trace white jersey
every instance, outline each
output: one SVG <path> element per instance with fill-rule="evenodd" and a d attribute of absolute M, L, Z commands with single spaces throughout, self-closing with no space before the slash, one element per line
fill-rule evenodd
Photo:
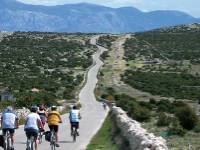
<path fill-rule="evenodd" d="M 28 115 L 26 119 L 26 123 L 24 128 L 26 129 L 31 128 L 32 129 L 39 130 L 38 125 L 38 120 L 40 120 L 41 122 L 40 116 L 36 113 L 32 113 Z"/>
<path fill-rule="evenodd" d="M 79 110 L 74 110 L 74 109 L 70 111 L 70 121 L 73 122 L 79 122 Z"/>

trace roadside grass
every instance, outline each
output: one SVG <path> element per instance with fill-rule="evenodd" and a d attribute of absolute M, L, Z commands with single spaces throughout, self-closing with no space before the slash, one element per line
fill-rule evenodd
<path fill-rule="evenodd" d="M 119 150 L 118 146 L 115 144 L 114 140 L 114 136 L 112 131 L 114 127 L 114 125 L 112 121 L 110 116 L 108 116 L 103 124 L 103 126 L 102 127 L 94 137 L 90 143 L 87 148 L 87 150 Z"/>

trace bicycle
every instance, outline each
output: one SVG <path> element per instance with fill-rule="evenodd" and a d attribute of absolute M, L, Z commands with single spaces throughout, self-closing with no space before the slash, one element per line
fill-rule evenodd
<path fill-rule="evenodd" d="M 34 137 L 32 135 L 29 140 L 27 137 L 27 146 L 26 150 L 34 150 L 35 149 L 34 145 L 35 141 L 34 143 Z"/>
<path fill-rule="evenodd" d="M 12 150 L 13 149 L 11 143 L 11 137 L 10 132 L 11 131 L 7 130 L 4 136 L 4 147 L 3 145 L 4 149 L 5 150 Z"/>
<path fill-rule="evenodd" d="M 52 130 L 51 133 L 50 142 L 51 150 L 56 150 L 56 134 L 54 130 Z"/>

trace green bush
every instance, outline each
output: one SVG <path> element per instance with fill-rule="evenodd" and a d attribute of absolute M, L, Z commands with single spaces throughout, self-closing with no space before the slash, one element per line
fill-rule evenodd
<path fill-rule="evenodd" d="M 200 133 L 200 121 L 198 121 L 198 122 L 194 129 L 194 132 L 199 133 Z"/>
<path fill-rule="evenodd" d="M 142 106 L 138 107 L 134 110 L 133 111 L 132 115 L 133 119 L 134 119 L 140 122 L 149 121 L 151 117 L 151 111 L 148 109 L 144 107 L 140 107 Z"/>
<path fill-rule="evenodd" d="M 161 101 L 157 102 L 157 110 L 160 112 L 170 112 L 171 113 L 173 109 L 173 106 L 169 100 L 159 100 Z"/>
<path fill-rule="evenodd" d="M 170 119 L 164 112 L 161 112 L 159 115 L 159 117 L 157 122 L 157 126 L 168 126 L 169 125 L 171 120 Z"/>
<path fill-rule="evenodd" d="M 168 134 L 171 135 L 175 135 L 184 136 L 186 134 L 186 130 L 181 126 L 179 121 L 176 119 L 175 118 L 169 128 Z"/>
<path fill-rule="evenodd" d="M 178 119 L 179 119 L 180 123 L 181 124 L 183 128 L 190 130 L 194 128 L 197 124 L 198 122 L 198 118 L 194 111 L 190 108 L 192 107 L 186 106 L 178 108 L 175 114 Z"/>
<path fill-rule="evenodd" d="M 147 108 L 144 106 L 140 105 L 140 103 L 136 101 L 137 100 L 127 95 L 123 94 L 119 95 L 115 95 L 116 105 L 120 107 L 126 111 L 127 111 L 128 115 L 134 119 L 138 121 L 144 122 L 142 121 L 148 121 L 151 117 L 151 111 Z"/>
<path fill-rule="evenodd" d="M 150 98 L 149 103 L 152 104 L 156 104 L 157 103 L 155 99 L 154 98 Z"/>

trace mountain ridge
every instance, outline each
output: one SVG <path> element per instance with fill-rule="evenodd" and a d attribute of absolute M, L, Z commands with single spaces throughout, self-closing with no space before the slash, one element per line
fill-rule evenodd
<path fill-rule="evenodd" d="M 0 30 L 13 31 L 37 31 L 60 32 L 104 32 L 115 33 L 134 32 L 150 30 L 152 29 L 176 25 L 200 22 L 200 19 L 191 16 L 185 13 L 177 11 L 163 11 L 143 12 L 136 8 L 132 7 L 111 8 L 109 7 L 93 4 L 86 3 L 70 4 L 52 6 L 34 5 L 25 4 L 21 2 L 14 0 L 2 0 L 0 3 L 1 10 L 0 11 Z M 163 15 L 165 16 L 163 19 Z"/>

